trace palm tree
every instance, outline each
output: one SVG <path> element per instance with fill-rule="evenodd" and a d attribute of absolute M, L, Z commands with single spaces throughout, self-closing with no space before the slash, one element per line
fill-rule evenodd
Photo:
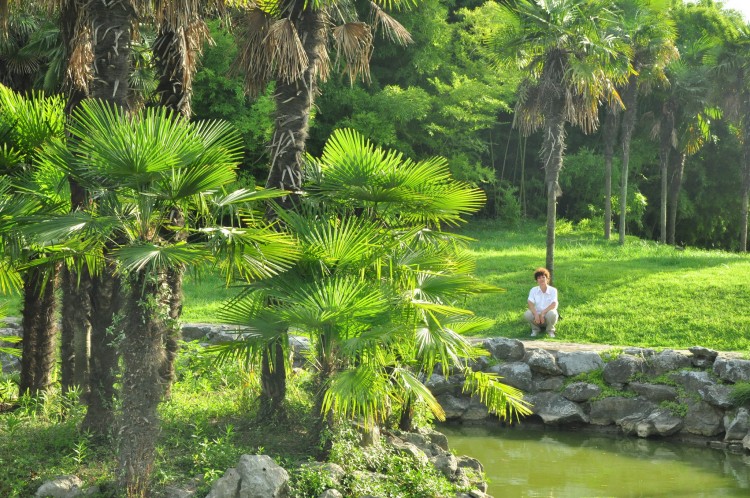
<path fill-rule="evenodd" d="M 159 430 L 157 408 L 163 393 L 159 371 L 164 354 L 164 335 L 171 322 L 167 309 L 168 288 L 161 284 L 168 269 L 184 265 L 195 265 L 212 260 L 212 250 L 206 237 L 193 241 L 177 241 L 164 235 L 171 228 L 173 207 L 178 206 L 185 215 L 185 229 L 199 233 L 202 224 L 210 220 L 206 208 L 211 202 L 214 191 L 234 180 L 234 171 L 240 155 L 238 134 L 227 125 L 219 122 L 194 124 L 170 115 L 165 109 L 150 109 L 129 118 L 122 109 L 94 101 L 84 101 L 75 112 L 67 149 L 57 148 L 44 157 L 46 161 L 63 167 L 99 199 L 91 208 L 37 224 L 37 235 L 45 240 L 60 238 L 68 243 L 70 251 L 88 255 L 89 271 L 98 275 L 110 264 L 125 283 L 124 321 L 121 325 L 123 362 L 121 439 L 119 452 L 121 485 L 129 496 L 146 496 L 148 488 L 148 477 L 153 463 L 155 438 Z M 253 260 L 259 272 L 273 273 L 289 259 L 288 242 L 278 235 L 249 226 L 246 237 L 262 247 L 270 249 Z M 248 194 L 234 194 L 235 202 L 247 202 Z M 258 254 L 248 250 L 249 259 Z"/>
<path fill-rule="evenodd" d="M 614 86 L 623 82 L 628 75 L 627 47 L 623 46 L 619 39 L 605 31 L 618 20 L 609 9 L 609 3 L 597 0 L 530 0 L 514 2 L 512 6 L 503 8 L 498 28 L 488 41 L 489 49 L 499 66 L 512 59 L 527 75 L 519 87 L 514 119 L 514 123 L 525 135 L 541 129 L 543 134 L 540 156 L 545 169 L 545 187 L 547 199 L 547 238 L 546 265 L 550 272 L 554 272 L 556 201 L 561 194 L 558 181 L 563 162 L 567 124 L 578 126 L 587 134 L 598 128 L 598 107 L 602 100 L 614 105 L 623 105 Z"/>
<path fill-rule="evenodd" d="M 252 365 L 261 363 L 267 343 L 276 342 L 288 347 L 287 331 L 291 328 L 310 337 L 314 352 L 313 366 L 317 369 L 315 414 L 319 417 L 319 430 L 333 423 L 336 415 L 359 419 L 370 425 L 380 423 L 397 407 L 402 410 L 403 425 L 411 425 L 411 408 L 415 402 L 425 402 L 440 419 L 443 411 L 423 383 L 440 363 L 443 369 L 461 368 L 478 353 L 459 333 L 490 325 L 455 306 L 455 302 L 466 295 L 493 290 L 471 277 L 472 262 L 459 248 L 459 239 L 439 230 L 445 224 L 459 224 L 463 215 L 476 211 L 485 200 L 480 192 L 452 179 L 442 157 L 415 163 L 394 152 L 378 149 L 352 130 L 338 130 L 328 139 L 321 158 L 310 163 L 304 193 L 294 211 L 278 210 L 279 217 L 301 245 L 302 256 L 293 269 L 248 286 L 238 298 L 227 305 L 223 316 L 229 322 L 250 328 L 242 341 L 217 347 L 223 358 L 244 354 Z M 466 369 L 468 387 L 484 396 L 490 407 L 505 416 L 525 412 L 517 391 L 497 383 L 495 379 L 481 379 Z"/>
<path fill-rule="evenodd" d="M 64 126 L 63 105 L 61 98 L 36 95 L 25 98 L 0 84 L 0 165 L 4 174 L 14 179 L 16 194 L 37 197 L 41 208 L 49 211 L 58 209 L 63 205 L 58 194 L 43 185 L 57 185 L 53 178 L 54 172 L 42 170 L 35 165 L 36 159 L 42 149 L 62 139 Z M 58 268 L 55 264 L 42 264 L 47 249 L 29 242 L 21 236 L 16 245 L 20 253 L 16 256 L 26 261 L 23 286 L 23 350 L 20 392 L 33 394 L 47 389 L 52 381 L 52 372 L 56 361 L 55 284 Z"/>
<path fill-rule="evenodd" d="M 625 109 L 622 121 L 622 131 L 621 140 L 622 152 L 620 197 L 619 242 L 622 246 L 625 241 L 628 173 L 631 142 L 637 116 L 639 94 L 650 90 L 651 86 L 670 83 L 666 80 L 665 67 L 672 61 L 680 57 L 675 45 L 676 33 L 674 23 L 669 15 L 670 2 L 658 0 L 626 0 L 617 3 L 622 9 L 623 30 L 631 50 L 631 62 L 633 70 L 621 92 Z M 666 192 L 663 191 L 662 214 L 666 220 Z M 666 229 L 665 223 L 661 239 L 665 239 Z M 666 172 L 664 176 L 662 185 L 666 185 Z"/>

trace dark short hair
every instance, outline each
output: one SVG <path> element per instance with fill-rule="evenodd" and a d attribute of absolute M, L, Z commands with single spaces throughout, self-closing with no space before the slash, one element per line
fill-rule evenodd
<path fill-rule="evenodd" d="M 550 274 L 549 272 L 546 268 L 540 267 L 535 270 L 534 275 L 534 279 L 535 281 L 538 277 L 543 275 L 547 277 L 548 281 L 550 278 Z"/>

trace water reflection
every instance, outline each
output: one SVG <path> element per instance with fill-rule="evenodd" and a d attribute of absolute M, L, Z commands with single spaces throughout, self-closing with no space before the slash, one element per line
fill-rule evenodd
<path fill-rule="evenodd" d="M 507 429 L 446 425 L 438 428 L 448 436 L 450 447 L 454 453 L 468 455 L 480 459 L 490 482 L 488 493 L 498 498 L 516 497 L 687 497 L 750 496 L 750 457 L 707 448 L 660 441 L 539 429 Z"/>

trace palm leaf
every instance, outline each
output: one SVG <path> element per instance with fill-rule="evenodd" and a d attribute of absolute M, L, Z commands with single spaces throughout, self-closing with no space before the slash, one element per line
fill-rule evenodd
<path fill-rule="evenodd" d="M 476 395 L 489 409 L 490 413 L 494 413 L 504 420 L 511 422 L 520 420 L 520 417 L 532 414 L 529 403 L 523 400 L 523 393 L 515 388 L 499 382 L 499 377 L 495 374 L 483 372 L 475 372 L 469 368 L 465 368 L 463 372 L 465 377 L 463 391 L 473 396 Z"/>
<path fill-rule="evenodd" d="M 126 271 L 131 272 L 139 272 L 147 270 L 156 273 L 171 268 L 199 264 L 210 260 L 211 254 L 208 249 L 197 247 L 183 243 L 170 246 L 161 246 L 153 244 L 141 244 L 125 246 L 115 249 L 112 253 L 114 257 L 120 261 Z"/>

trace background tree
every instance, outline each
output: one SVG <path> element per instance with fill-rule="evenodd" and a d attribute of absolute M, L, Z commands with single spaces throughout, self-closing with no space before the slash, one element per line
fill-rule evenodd
<path fill-rule="evenodd" d="M 504 64 L 510 56 L 526 73 L 526 79 L 520 84 L 513 123 L 525 134 L 541 129 L 543 134 L 543 142 L 540 156 L 544 165 L 547 206 L 547 243 L 546 266 L 550 272 L 554 272 L 554 253 L 557 198 L 561 195 L 559 180 L 565 147 L 566 124 L 580 126 L 587 134 L 598 127 L 598 107 L 600 101 L 619 102 L 619 96 L 613 87 L 628 75 L 628 64 L 625 57 L 626 49 L 617 38 L 609 36 L 605 29 L 617 20 L 603 2 L 576 0 L 518 1 L 514 6 L 502 9 L 502 17 L 498 19 L 498 28 L 488 41 L 489 47 L 496 55 L 498 64 Z"/>

